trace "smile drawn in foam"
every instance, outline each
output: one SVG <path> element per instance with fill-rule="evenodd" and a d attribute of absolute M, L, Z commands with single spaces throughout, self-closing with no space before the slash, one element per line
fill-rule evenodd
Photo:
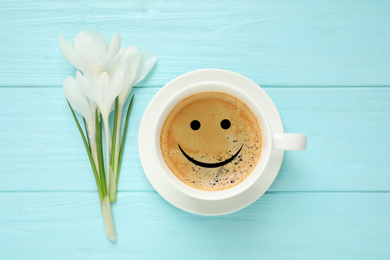
<path fill-rule="evenodd" d="M 220 167 L 229 163 L 235 159 L 240 152 L 243 146 L 231 157 L 228 159 L 224 161 L 216 163 L 206 163 L 198 161 L 186 154 L 180 146 L 178 144 L 179 148 L 185 157 L 191 162 L 199 166 L 209 168 L 213 168 Z"/>

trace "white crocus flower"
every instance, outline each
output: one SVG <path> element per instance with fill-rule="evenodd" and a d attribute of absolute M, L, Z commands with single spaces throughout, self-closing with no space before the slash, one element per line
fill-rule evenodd
<path fill-rule="evenodd" d="M 71 46 L 61 34 L 59 37 L 59 46 L 62 53 L 67 60 L 76 68 L 84 73 L 88 70 L 99 71 L 104 70 L 105 65 L 111 61 L 117 54 L 120 48 L 121 43 L 121 39 L 119 33 L 115 34 L 110 43 L 106 45 L 104 38 L 97 30 L 91 30 L 87 32 L 80 32 L 73 41 Z"/>
<path fill-rule="evenodd" d="M 124 106 L 133 86 L 142 80 L 149 73 L 156 61 L 155 52 L 149 51 L 142 53 L 140 49 L 134 45 L 120 49 L 121 39 L 119 34 L 115 34 L 110 43 L 106 44 L 103 36 L 96 29 L 86 32 L 80 32 L 70 45 L 61 34 L 59 38 L 59 46 L 63 55 L 73 66 L 77 68 L 76 79 L 69 77 L 65 79 L 63 84 L 65 96 L 72 107 L 84 117 L 87 127 L 87 134 L 90 141 L 90 148 L 85 140 L 84 134 L 80 127 L 76 116 L 75 119 L 84 142 L 95 176 L 101 202 L 101 206 L 108 239 L 112 241 L 116 241 L 115 228 L 113 222 L 110 201 L 116 200 L 118 175 L 120 166 L 118 162 L 122 159 L 124 141 L 127 128 L 127 124 L 121 138 L 120 131 Z M 103 176 L 103 158 L 101 150 L 101 141 L 100 128 L 96 129 L 96 119 L 101 117 L 104 124 L 105 140 L 105 154 L 106 174 Z M 109 118 L 110 113 L 114 108 L 116 98 L 118 98 L 118 105 L 115 113 L 114 124 L 116 128 L 113 129 L 115 137 L 111 137 Z M 96 168 L 100 165 L 100 177 L 97 173 L 91 158 L 91 152 Z M 99 134 L 98 144 L 96 140 L 96 132 Z M 121 147 L 119 155 L 120 139 L 122 139 Z M 116 141 L 111 144 L 112 138 Z M 99 149 L 99 155 L 97 151 L 97 144 Z M 110 146 L 115 144 L 115 149 Z"/>
<path fill-rule="evenodd" d="M 119 107 L 123 107 L 128 97 L 133 86 L 143 80 L 153 67 L 157 59 L 156 54 L 152 51 L 147 51 L 143 53 L 141 51 L 137 46 L 133 45 L 131 46 L 122 48 L 119 52 L 116 58 L 117 63 L 123 67 L 127 66 L 126 76 L 124 80 L 124 85 L 122 90 L 118 97 L 118 101 Z"/>
<path fill-rule="evenodd" d="M 109 74 L 109 72 L 103 71 L 98 72 L 94 71 L 89 71 L 83 75 L 78 70 L 76 73 L 76 80 L 79 87 L 84 94 L 90 99 L 94 101 L 102 114 L 103 120 L 108 119 L 108 117 L 115 99 L 121 91 L 123 86 L 122 83 L 124 76 L 124 71 L 120 70 Z"/>
<path fill-rule="evenodd" d="M 92 100 L 96 103 L 99 110 L 102 115 L 104 126 L 105 134 L 106 154 L 106 175 L 108 176 L 110 172 L 109 170 L 110 164 L 111 135 L 109 123 L 109 116 L 111 109 L 116 97 L 118 96 L 122 89 L 122 84 L 124 76 L 124 72 L 123 69 L 110 74 L 104 71 L 96 72 L 98 71 L 91 71 L 87 70 L 83 76 L 79 71 L 76 72 L 76 76 L 77 84 L 81 90 L 88 98 Z M 109 189 L 110 178 L 107 178 L 107 189 Z"/>
<path fill-rule="evenodd" d="M 73 41 L 72 47 L 61 34 L 59 38 L 59 46 L 65 58 L 74 66 L 79 70 L 76 74 L 77 83 L 81 90 L 87 97 L 95 102 L 102 115 L 105 129 L 106 153 L 106 172 L 109 176 L 109 170 L 111 142 L 111 136 L 108 118 L 114 101 L 123 87 L 123 81 L 124 71 L 116 69 L 116 64 L 114 59 L 117 55 L 121 44 L 121 39 L 119 34 L 115 34 L 111 42 L 107 46 L 103 37 L 97 30 L 91 30 L 87 32 L 80 32 Z M 109 177 L 107 183 L 107 190 L 109 187 Z M 82 75 L 79 71 L 83 73 Z"/>

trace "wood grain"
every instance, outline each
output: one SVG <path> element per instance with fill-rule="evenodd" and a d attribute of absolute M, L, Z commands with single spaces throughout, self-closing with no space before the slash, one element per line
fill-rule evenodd
<path fill-rule="evenodd" d="M 280 112 L 286 132 L 302 132 L 308 135 L 308 149 L 303 152 L 286 152 L 282 168 L 271 190 L 276 191 L 390 191 L 390 149 L 390 105 L 390 88 L 264 88 L 274 101 Z M 87 157 L 82 142 L 64 98 L 62 88 L 0 88 L 0 164 L 0 191 L 95 191 L 96 187 Z M 134 88 L 135 100 L 130 119 L 130 123 L 119 187 L 119 191 L 149 191 L 153 190 L 143 172 L 138 155 L 138 128 L 144 110 L 158 88 Z"/>
<path fill-rule="evenodd" d="M 219 217 L 203 217 L 186 213 L 170 205 L 154 192 L 123 192 L 119 194 L 118 203 L 112 206 L 118 239 L 116 244 L 109 243 L 105 237 L 97 193 L 80 192 L 29 192 L 12 193 L 2 192 L 0 222 L 0 252 L 3 259 L 105 259 L 109 258 L 140 259 L 239 259 L 250 259 L 389 259 L 390 222 L 388 222 L 390 197 L 390 193 L 297 193 L 269 192 L 249 207 L 239 212 Z"/>
<path fill-rule="evenodd" d="M 22 0 L 18 1 L 2 0 L 0 6 L 0 259 L 274 259 L 390 259 L 390 206 L 390 28 L 390 1 L 379 0 L 255 1 L 218 0 L 182 1 L 178 0 L 156 1 L 147 0 L 110 2 L 101 0 L 77 1 Z M 280 173 L 268 192 L 252 205 L 236 213 L 218 217 L 203 217 L 190 214 L 175 208 L 158 195 L 145 177 L 138 156 L 138 127 L 146 106 L 157 91 L 170 80 L 186 72 L 203 68 L 219 68 L 232 70 L 248 77 L 264 87 L 279 109 L 286 132 L 302 132 L 308 135 L 308 149 L 303 152 L 286 152 Z M 136 44 L 144 50 L 155 50 L 159 61 L 151 73 L 133 92 L 136 96 L 130 124 L 119 187 L 118 202 L 112 205 L 118 239 L 115 245 L 106 240 L 96 188 L 86 154 L 61 89 L 63 78 L 76 72 L 58 50 L 58 37 L 61 33 L 70 41 L 80 31 L 98 28 L 109 40 L 116 31 L 122 34 L 122 45 Z"/>
<path fill-rule="evenodd" d="M 0 86 L 58 86 L 66 76 L 74 74 L 73 69 L 62 56 L 58 48 L 58 37 L 61 32 L 70 41 L 80 31 L 94 28 L 102 31 L 108 41 L 116 31 L 121 33 L 125 45 L 136 44 L 144 50 L 152 49 L 156 51 L 159 60 L 153 74 L 143 84 L 147 86 L 161 86 L 173 78 L 191 70 L 212 67 L 232 70 L 245 75 L 263 86 L 390 86 L 390 36 L 390 1 L 366 0 L 349 1 L 327 0 L 309 1 L 303 0 L 288 2 L 282 0 L 268 1 L 202 0 L 195 3 L 177 0 L 161 1 L 120 1 L 113 4 L 103 0 L 87 1 L 67 1 L 60 4 L 49 0 L 30 1 L 26 0 L 18 1 L 2 0 L 0 7 Z"/>

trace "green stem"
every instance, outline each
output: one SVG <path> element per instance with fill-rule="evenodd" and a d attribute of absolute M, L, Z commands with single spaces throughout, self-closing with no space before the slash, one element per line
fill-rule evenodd
<path fill-rule="evenodd" d="M 114 119 L 113 132 L 112 141 L 111 158 L 111 166 L 113 171 L 115 172 L 116 165 L 115 164 L 116 145 L 117 134 L 118 122 L 118 96 L 115 101 L 115 112 Z"/>
<path fill-rule="evenodd" d="M 103 118 L 104 127 L 105 133 L 105 146 L 106 152 L 105 154 L 106 164 L 107 184 L 107 190 L 109 193 L 110 181 L 110 158 L 111 140 L 111 135 L 109 123 L 108 118 L 109 117 L 105 115 Z"/>
<path fill-rule="evenodd" d="M 109 193 L 110 201 L 112 202 L 116 200 L 116 196 L 117 188 L 115 179 L 115 169 L 116 163 L 115 159 L 116 155 L 116 146 L 118 137 L 119 137 L 117 129 L 118 127 L 118 96 L 115 101 L 115 113 L 114 118 L 113 133 L 112 140 L 111 145 L 112 143 L 111 152 L 111 158 L 109 172 Z"/>
<path fill-rule="evenodd" d="M 114 137 L 115 135 L 115 141 L 113 136 L 113 138 L 113 140 L 111 154 L 111 165 L 112 175 L 109 176 L 112 177 L 112 182 L 110 179 L 110 189 L 109 193 L 111 202 L 112 202 L 116 201 L 117 195 L 117 183 L 116 178 L 118 170 L 118 160 L 120 144 L 120 135 L 121 119 L 123 106 L 119 105 L 119 109 L 117 106 L 116 108 L 115 117 L 114 122 L 113 135 Z"/>
<path fill-rule="evenodd" d="M 122 113 L 123 107 L 122 105 L 119 109 L 117 123 L 117 134 L 118 138 L 116 138 L 115 151 L 115 155 L 114 160 L 115 168 L 114 172 L 116 176 L 119 168 L 118 165 L 119 152 L 120 146 L 120 131 L 122 119 Z"/>
<path fill-rule="evenodd" d="M 99 166 L 98 159 L 97 146 L 95 141 L 91 142 L 91 141 L 90 139 L 91 147 L 91 151 L 92 155 L 97 171 L 99 177 L 100 179 Z"/>
<path fill-rule="evenodd" d="M 89 137 L 89 129 L 88 129 L 86 121 L 84 117 L 83 118 L 84 126 L 86 131 L 87 137 Z M 91 149 L 91 146 L 89 138 L 87 138 L 86 139 L 88 143 L 89 148 Z"/>
<path fill-rule="evenodd" d="M 88 155 L 90 162 L 94 175 L 95 179 L 99 194 L 100 200 L 102 203 L 104 196 L 103 191 L 101 187 L 101 182 L 100 184 L 98 173 L 90 150 L 86 139 L 84 134 L 79 123 L 75 114 L 68 100 L 68 104 L 72 113 L 73 117 L 75 121 L 81 136 L 83 140 L 84 145 Z"/>
<path fill-rule="evenodd" d="M 105 189 L 106 185 L 105 183 L 104 164 L 102 168 L 103 161 L 102 148 L 102 134 L 101 116 L 99 121 L 96 111 L 96 123 L 97 129 L 96 133 L 98 142 L 97 145 L 98 154 L 102 159 L 98 159 L 100 166 L 102 170 L 102 174 L 100 174 L 100 181 L 93 157 L 91 153 L 91 149 L 87 141 L 75 114 L 71 106 L 68 102 L 70 108 L 73 116 L 76 123 L 81 136 L 91 164 L 94 174 L 99 194 L 101 205 L 102 215 L 105 227 L 108 240 L 112 242 L 116 242 L 116 235 L 115 228 L 113 220 L 111 206 L 109 196 L 107 196 L 107 192 Z"/>
<path fill-rule="evenodd" d="M 126 118 L 124 126 L 124 130 L 122 136 L 121 144 L 119 154 L 117 171 L 116 176 L 116 187 L 118 184 L 118 182 L 121 165 L 123 154 L 126 137 L 127 133 L 129 118 L 130 113 L 134 98 L 134 95 L 133 95 L 130 101 L 127 111 Z"/>
<path fill-rule="evenodd" d="M 98 175 L 99 177 L 99 167 L 97 155 L 97 151 L 95 138 L 96 132 L 94 129 L 90 129 L 87 124 L 85 118 L 83 118 L 84 124 L 86 131 L 87 137 L 86 139 L 88 143 L 89 148 L 91 151 L 94 162 L 97 170 Z"/>
<path fill-rule="evenodd" d="M 116 242 L 116 234 L 113 220 L 110 202 L 110 200 L 108 196 L 105 196 L 101 204 L 102 214 L 108 240 L 112 242 Z"/>
<path fill-rule="evenodd" d="M 96 110 L 95 118 L 96 122 L 96 129 L 97 149 L 98 159 L 99 165 L 100 181 L 102 188 L 103 196 L 104 198 L 107 194 L 107 189 L 105 176 L 104 167 L 102 141 L 102 119 L 101 114 L 99 117 L 98 115 L 97 108 Z"/>

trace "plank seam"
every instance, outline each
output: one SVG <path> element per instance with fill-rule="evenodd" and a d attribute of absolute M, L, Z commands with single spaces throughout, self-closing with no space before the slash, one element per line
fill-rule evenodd
<path fill-rule="evenodd" d="M 265 85 L 257 84 L 259 85 L 263 88 L 272 88 L 277 89 L 292 88 L 302 88 L 304 89 L 309 88 L 314 89 L 312 88 L 325 89 L 351 89 L 358 88 L 356 89 L 365 88 L 390 88 L 390 85 L 378 85 L 346 86 L 304 86 L 281 86 Z M 0 86 L 0 90 L 1 88 L 8 89 L 41 89 L 45 88 L 52 89 L 59 89 L 63 87 L 61 86 Z M 133 88 L 139 89 L 143 88 L 150 89 L 157 88 L 161 88 L 161 87 L 166 84 L 162 84 L 158 86 L 134 86 Z"/>
<path fill-rule="evenodd" d="M 366 193 L 370 194 L 375 193 L 390 193 L 390 191 L 268 191 L 265 193 L 338 193 L 336 194 L 343 193 L 350 193 L 354 194 L 361 193 L 359 194 Z M 31 190 L 21 191 L 15 191 L 9 190 L 11 191 L 0 191 L 0 193 L 96 193 L 97 195 L 97 191 L 81 191 L 61 190 L 39 190 L 35 191 Z M 129 191 L 118 191 L 118 193 L 157 193 L 156 191 L 152 190 L 149 191 L 137 190 L 132 191 L 128 190 Z"/>

